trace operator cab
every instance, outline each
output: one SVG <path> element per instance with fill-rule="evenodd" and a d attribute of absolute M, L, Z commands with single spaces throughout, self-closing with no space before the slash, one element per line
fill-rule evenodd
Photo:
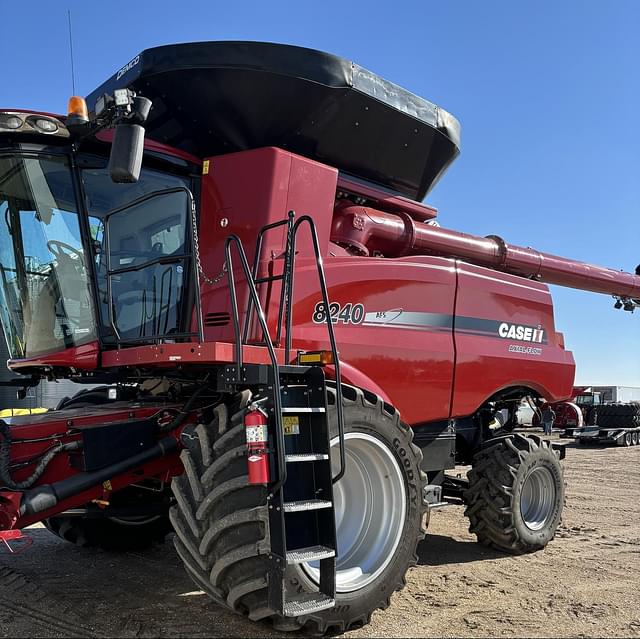
<path fill-rule="evenodd" d="M 0 113 L 0 315 L 12 360 L 36 360 L 40 369 L 50 355 L 94 344 L 98 348 L 118 347 L 122 344 L 185 339 L 191 336 L 191 311 L 194 293 L 186 285 L 191 272 L 190 238 L 195 168 L 194 163 L 170 155 L 170 151 L 147 151 L 137 181 L 114 183 L 107 144 L 93 138 L 77 144 L 70 144 L 70 134 L 61 118 L 16 112 Z M 33 124 L 50 122 L 48 133 Z"/>

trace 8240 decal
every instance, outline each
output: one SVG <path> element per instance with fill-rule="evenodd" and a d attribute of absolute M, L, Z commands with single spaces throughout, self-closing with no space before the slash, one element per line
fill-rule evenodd
<path fill-rule="evenodd" d="M 343 305 L 334 302 L 329 304 L 329 314 L 333 324 L 341 323 L 348 324 L 360 324 L 364 321 L 365 313 L 364 305 L 357 303 L 348 303 Z M 318 302 L 315 306 L 312 318 L 313 322 L 318 324 L 327 322 L 327 315 L 324 302 Z"/>

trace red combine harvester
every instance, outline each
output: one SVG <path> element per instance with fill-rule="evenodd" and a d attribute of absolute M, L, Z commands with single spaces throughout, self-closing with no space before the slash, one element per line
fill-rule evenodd
<path fill-rule="evenodd" d="M 448 112 L 348 61 L 316 51 L 274 44 L 222 42 L 165 46 L 144 51 L 85 99 L 71 98 L 68 117 L 12 110 L 0 110 L 0 314 L 20 392 L 43 379 L 68 379 L 92 385 L 48 414 L 5 419 L 0 425 L 0 536 L 12 540 L 20 529 L 42 520 L 54 534 L 77 544 L 125 549 L 148 545 L 174 528 L 176 549 L 193 581 L 217 602 L 253 620 L 270 619 L 280 630 L 340 631 L 366 624 L 375 608 L 384 608 L 414 562 L 427 512 L 448 500 L 464 500 L 471 529 L 481 542 L 514 554 L 542 549 L 553 537 L 563 508 L 562 448 L 497 426 L 497 411 L 514 412 L 524 396 L 556 401 L 571 397 L 575 362 L 555 324 L 547 282 L 612 295 L 628 311 L 640 303 L 640 277 L 511 245 L 498 236 L 477 237 L 434 226 L 436 211 L 420 202 L 459 153 L 459 124 Z M 473 465 L 467 482 L 444 474 L 457 463 Z"/>

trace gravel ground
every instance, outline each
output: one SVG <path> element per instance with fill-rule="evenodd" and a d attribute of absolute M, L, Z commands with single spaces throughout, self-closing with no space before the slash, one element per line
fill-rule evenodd
<path fill-rule="evenodd" d="M 432 514 L 428 535 L 419 548 L 419 565 L 409 573 L 407 587 L 393 598 L 391 608 L 375 614 L 370 626 L 344 635 L 351 637 L 492 636 L 591 637 L 614 636 L 640 636 L 640 499 L 640 448 L 577 448 L 570 444 L 565 462 L 568 496 L 564 522 L 555 540 L 544 551 L 522 557 L 510 557 L 481 547 L 468 532 L 461 506 L 451 506 Z M 54 537 L 39 525 L 28 530 L 34 546 L 18 556 L 0 552 L 0 637 L 102 637 L 220 637 L 277 636 L 266 625 L 254 625 L 213 605 L 187 578 L 170 543 L 145 553 L 114 554 L 79 549 Z"/>

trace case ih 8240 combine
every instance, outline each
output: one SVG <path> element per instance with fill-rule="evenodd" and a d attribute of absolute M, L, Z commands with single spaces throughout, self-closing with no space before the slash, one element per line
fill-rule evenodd
<path fill-rule="evenodd" d="M 519 400 L 528 395 L 554 402 L 571 396 L 575 363 L 555 325 L 547 282 L 613 295 L 630 311 L 640 300 L 640 277 L 514 246 L 496 236 L 476 237 L 432 225 L 436 211 L 420 202 L 459 152 L 459 124 L 449 113 L 352 63 L 317 51 L 271 44 L 222 42 L 169 46 L 143 51 L 86 99 L 71 99 L 69 117 L 11 110 L 0 111 L 0 314 L 20 389 L 44 379 L 67 378 L 94 385 L 50 413 L 0 421 L 0 527 L 2 540 L 17 539 L 20 529 L 40 520 L 54 533 L 74 543 L 124 549 L 150 544 L 174 527 L 176 548 L 194 582 L 221 604 L 254 620 L 269 619 L 282 630 L 337 631 L 368 623 L 373 610 L 386 606 L 415 559 L 428 507 L 462 497 L 471 528 L 481 542 L 515 554 L 541 549 L 554 537 L 565 497 L 559 451 L 542 440 L 496 428 L 495 412 L 508 408 L 513 419 Z M 457 463 L 472 464 L 468 483 L 444 475 Z"/>

